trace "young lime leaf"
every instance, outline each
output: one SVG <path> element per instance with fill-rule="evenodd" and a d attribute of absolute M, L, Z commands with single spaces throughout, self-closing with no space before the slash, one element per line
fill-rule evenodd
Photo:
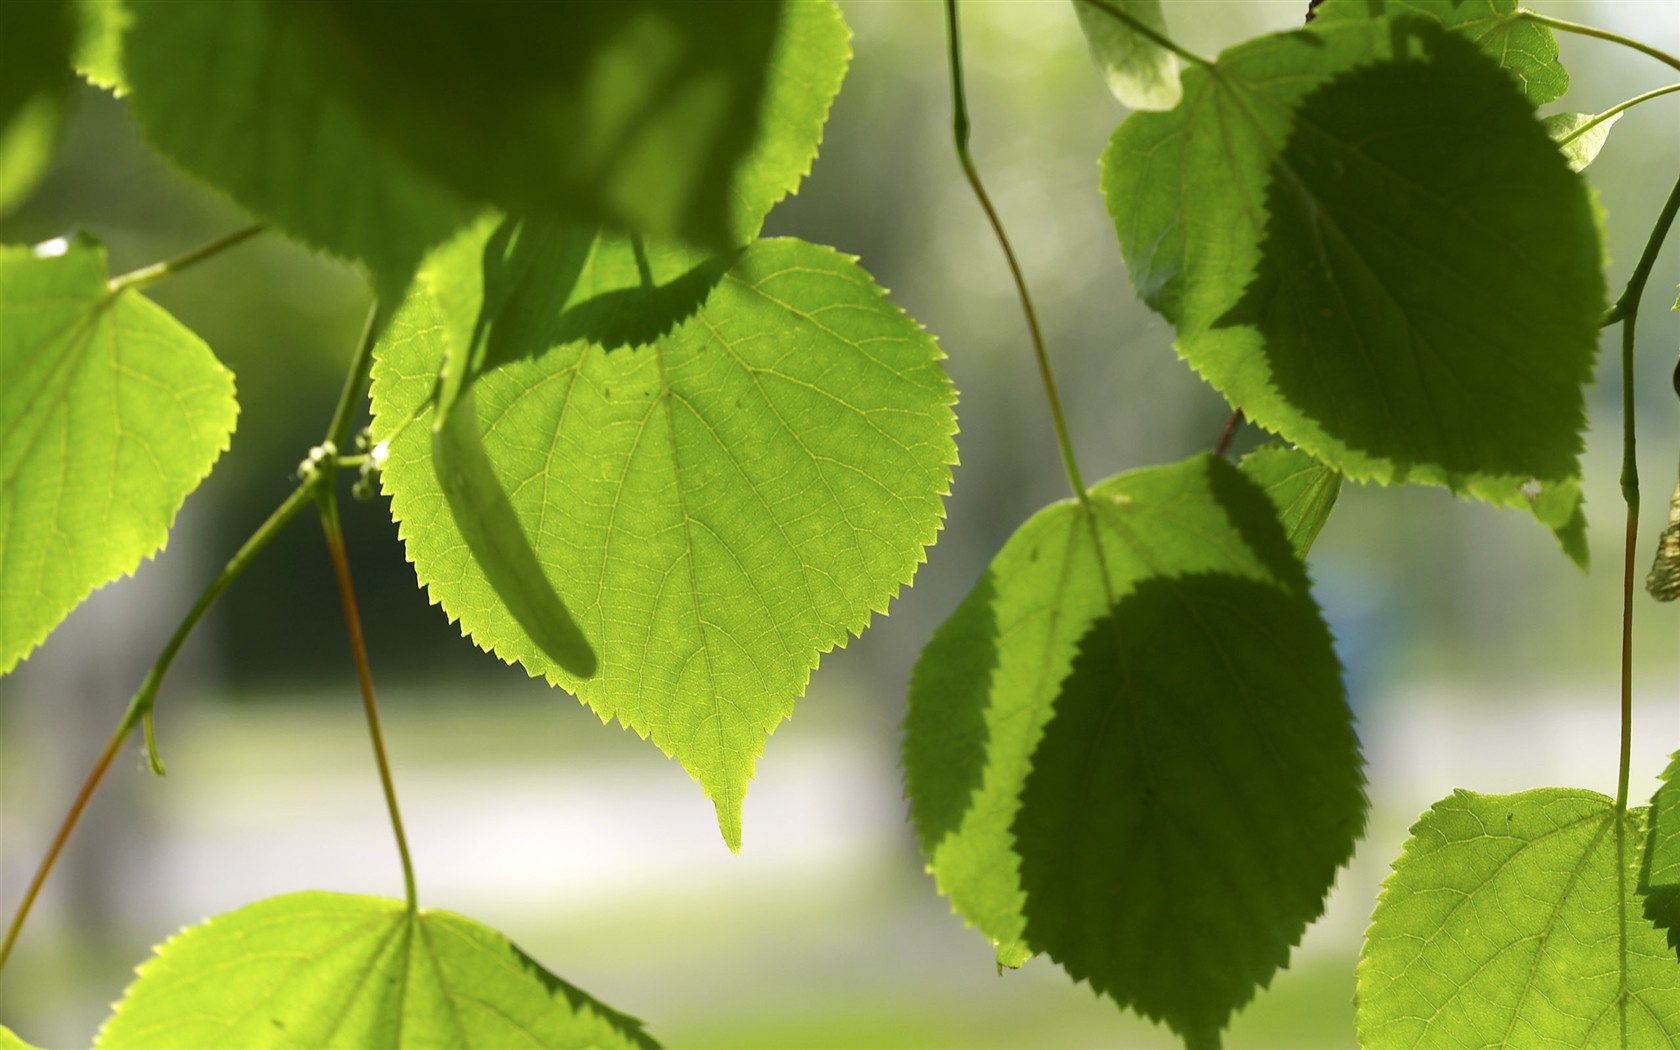
<path fill-rule="evenodd" d="M 1475 43 L 1516 80 L 1530 104 L 1537 107 L 1563 96 L 1570 81 L 1558 58 L 1558 47 L 1549 28 L 1524 19 L 1516 0 L 1326 0 L 1317 8 L 1313 26 L 1322 28 L 1342 21 L 1413 15 L 1431 20 Z"/>
<path fill-rule="evenodd" d="M 550 228 L 527 219 L 516 241 L 485 250 L 502 228 L 487 220 L 438 250 L 376 350 L 373 378 L 374 438 L 390 442 L 382 482 L 420 582 L 478 645 L 574 693 L 605 720 L 615 717 L 679 760 L 714 801 L 726 843 L 739 848 L 741 800 L 766 736 L 789 712 L 821 655 L 861 630 L 911 576 L 938 530 L 954 457 L 953 392 L 934 341 L 893 305 L 853 261 L 829 249 L 789 240 L 761 241 L 722 261 L 676 247 Z M 427 435 L 441 361 L 481 344 L 482 368 L 464 380 L 492 476 L 471 483 L 498 488 L 521 536 L 476 543 L 462 523 L 479 501 L 450 499 Z M 571 663 L 534 638 L 504 580 L 516 563 L 495 553 L 526 547 L 581 636 Z M 448 427 L 469 403 L 464 393 L 450 409 Z"/>
<path fill-rule="evenodd" d="M 1638 1048 L 1675 1045 L 1680 1036 L 1680 970 L 1661 933 L 1640 914 L 1637 883 L 1644 850 L 1646 810 L 1632 810 L 1619 820 L 1612 800 L 1592 791 L 1543 787 L 1510 795 L 1482 795 L 1460 790 L 1434 805 L 1418 822 L 1383 887 L 1358 964 L 1357 1025 L 1360 1045 L 1368 1050 L 1430 1046 L 1549 1046 L 1579 1048 Z"/>
<path fill-rule="evenodd" d="M 1005 965 L 1043 951 L 1114 1001 L 1168 1024 L 1195 1045 L 1211 1045 L 1228 1019 L 1287 959 L 1363 829 L 1366 806 L 1359 753 L 1330 637 L 1266 494 L 1221 458 L 1200 455 L 1185 462 L 1118 475 L 1092 488 L 1090 507 L 1068 500 L 1041 510 L 1012 536 L 969 596 L 929 642 L 912 676 L 904 756 L 911 810 L 930 870 L 957 910 L 992 938 Z"/>
<path fill-rule="evenodd" d="M 1589 381 L 1605 299 L 1598 231 L 1590 198 L 1507 75 L 1470 43 L 1428 20 L 1409 18 L 1344 20 L 1250 42 L 1185 75 L 1186 100 L 1170 114 L 1136 113 L 1120 124 L 1103 158 L 1103 187 L 1134 285 L 1145 300 L 1177 326 L 1179 353 L 1248 417 L 1354 480 L 1440 484 L 1500 504 L 1524 506 L 1554 531 L 1575 561 L 1587 558 L 1579 489 L 1584 384 Z"/>
<path fill-rule="evenodd" d="M 1094 60 L 1105 75 L 1110 90 L 1121 103 L 1134 110 L 1165 110 L 1174 107 L 1181 97 L 1178 60 L 1173 54 L 1135 31 L 1104 8 L 1113 7 L 1124 11 L 1151 28 L 1166 34 L 1166 24 L 1160 0 L 1073 0 L 1074 7 Z"/>
<path fill-rule="evenodd" d="M 647 235 L 678 236 L 719 252 L 752 238 L 771 204 L 795 187 L 813 159 L 828 109 L 849 60 L 846 27 L 832 3 L 680 3 L 621 0 L 615 3 L 532 5 L 412 5 L 394 20 L 387 4 L 362 1 L 280 7 L 320 46 L 324 70 L 360 106 L 365 117 L 418 165 L 466 195 L 512 213 L 611 225 Z"/>
<path fill-rule="evenodd" d="M 317 47 L 273 4 L 260 0 L 222 0 L 214 4 L 132 4 L 132 23 L 122 40 L 122 67 L 129 83 L 132 112 L 151 144 L 187 171 L 222 190 L 247 209 L 309 245 L 368 264 L 383 295 L 396 299 L 427 248 L 441 241 L 472 214 L 468 204 L 386 146 L 380 131 L 323 75 Z"/>
<path fill-rule="evenodd" d="M 10 208 L 31 191 L 50 158 L 59 126 L 60 103 L 70 82 L 69 60 L 75 33 L 74 10 L 66 0 L 38 0 L 34 2 L 0 4 L 0 41 L 4 41 L 5 59 L 0 65 L 0 212 Z"/>
<path fill-rule="evenodd" d="M 620 1014 L 543 969 L 500 933 L 463 916 L 435 909 L 409 910 L 404 901 L 310 890 L 260 900 L 181 932 L 157 948 L 99 1033 L 95 1046 L 101 1050 L 161 1047 L 338 1047 L 364 1049 L 411 1047 L 503 1048 L 510 1047 L 654 1050 L 657 1046 L 636 1019 Z"/>
<path fill-rule="evenodd" d="M 176 512 L 228 444 L 237 414 L 233 378 L 204 343 L 157 306 L 133 291 L 107 292 L 104 249 L 87 238 L 30 248 L 0 247 L 0 397 L 0 674 L 8 671 L 93 589 L 129 571 L 163 546 Z"/>
<path fill-rule="evenodd" d="M 1265 492 L 1274 505 L 1297 557 L 1304 561 L 1313 543 L 1329 516 L 1339 495 L 1343 478 L 1336 471 L 1298 450 L 1274 443 L 1257 449 L 1245 456 L 1240 464 L 1242 471 Z"/>
<path fill-rule="evenodd" d="M 1594 125 L 1595 115 L 1579 113 L 1558 113 L 1543 118 L 1542 123 L 1548 134 L 1558 143 L 1571 169 L 1577 172 L 1584 170 L 1596 157 L 1607 140 L 1611 127 L 1622 116 L 1620 112 Z"/>
<path fill-rule="evenodd" d="M 121 0 L 75 0 L 80 16 L 81 30 L 76 44 L 73 64 L 77 72 L 93 85 L 113 92 L 117 98 L 127 94 L 128 89 L 122 73 L 122 36 L 131 20 L 129 10 Z"/>

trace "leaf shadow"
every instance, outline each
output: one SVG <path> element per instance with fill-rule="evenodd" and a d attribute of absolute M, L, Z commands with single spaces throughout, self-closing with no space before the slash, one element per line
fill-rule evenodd
<path fill-rule="evenodd" d="M 465 389 L 441 427 L 432 431 L 432 460 L 451 515 L 471 555 L 510 614 L 533 643 L 558 666 L 581 678 L 590 678 L 599 670 L 596 652 L 551 583 L 484 449 L 471 388 Z"/>
<path fill-rule="evenodd" d="M 1680 955 L 1680 870 L 1673 855 L 1678 842 L 1673 828 L 1664 836 L 1665 819 L 1672 826 L 1676 819 L 1669 815 L 1670 806 L 1680 788 L 1680 753 L 1675 753 L 1662 776 L 1662 784 L 1652 797 L 1647 815 L 1647 832 L 1639 868 L 1638 891 L 1643 897 L 1643 914 L 1652 924 L 1665 933 L 1669 947 Z M 1654 875 L 1658 854 L 1665 856 L 1661 876 Z"/>

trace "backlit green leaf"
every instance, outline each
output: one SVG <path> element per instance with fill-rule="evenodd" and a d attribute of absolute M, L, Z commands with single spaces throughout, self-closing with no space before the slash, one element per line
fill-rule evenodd
<path fill-rule="evenodd" d="M 1580 172 L 1594 160 L 1607 140 L 1611 127 L 1622 116 L 1620 112 L 1595 124 L 1596 115 L 1577 113 L 1557 113 L 1544 118 L 1542 123 L 1550 136 L 1558 143 L 1572 170 Z"/>
<path fill-rule="evenodd" d="M 1185 101 L 1170 114 L 1134 113 L 1117 130 L 1103 158 L 1103 187 L 1134 285 L 1147 302 L 1176 324 L 1178 352 L 1248 417 L 1353 479 L 1441 484 L 1495 503 L 1529 507 L 1579 563 L 1587 557 L 1579 489 L 1584 384 L 1590 379 L 1604 297 L 1597 227 L 1588 194 L 1506 75 L 1477 48 L 1428 20 L 1349 19 L 1252 41 L 1185 75 Z"/>
<path fill-rule="evenodd" d="M 10 208 L 28 194 L 49 161 L 58 130 L 60 102 L 70 82 L 69 58 L 75 31 L 74 10 L 66 0 L 36 0 L 32 2 L 0 4 L 0 39 L 4 49 L 0 69 L 0 212 Z"/>
<path fill-rule="evenodd" d="M 1643 909 L 1646 917 L 1665 933 L 1671 948 L 1680 948 L 1680 753 L 1675 754 L 1662 775 L 1662 783 L 1654 795 L 1647 816 L 1649 827 L 1644 864 L 1641 871 L 1640 890 L 1644 897 Z"/>
<path fill-rule="evenodd" d="M 1221 458 L 1201 457 L 1120 475 L 1092 488 L 1090 509 L 1070 500 L 1042 510 L 1017 531 L 961 606 L 930 640 L 912 676 L 904 761 L 913 817 L 931 872 L 957 909 L 997 943 L 1000 963 L 1043 951 L 1114 1000 L 1170 1025 L 1194 1046 L 1213 1045 L 1227 1020 L 1286 960 L 1362 830 L 1366 806 L 1359 754 L 1329 637 L 1274 509 L 1259 488 Z"/>
<path fill-rule="evenodd" d="M 819 656 L 861 630 L 911 576 L 938 531 L 954 451 L 953 393 L 933 341 L 898 310 L 851 260 L 825 248 L 788 240 L 759 241 L 727 260 L 526 222 L 516 233 L 488 221 L 451 242 L 430 260 L 378 349 L 372 389 L 376 437 L 390 441 L 383 482 L 419 579 L 476 643 L 574 693 L 605 720 L 615 717 L 681 761 L 714 801 L 726 842 L 739 847 L 741 798 L 766 736 L 791 710 Z M 482 363 L 445 423 L 472 407 L 492 477 L 467 478 L 466 485 L 499 487 L 518 529 L 477 536 L 462 527 L 461 510 L 497 502 L 487 495 L 452 502 L 427 436 L 441 361 L 471 347 Z M 543 608 L 562 610 L 582 636 L 562 626 L 547 645 L 524 625 Z M 543 569 L 516 598 L 498 584 L 522 564 Z"/>
<path fill-rule="evenodd" d="M 1272 443 L 1257 449 L 1244 457 L 1240 465 L 1244 473 L 1264 490 L 1276 508 L 1281 522 L 1298 558 L 1305 560 L 1313 542 L 1327 520 L 1338 498 L 1342 481 L 1341 475 L 1301 451 Z"/>
<path fill-rule="evenodd" d="M 103 1050 L 132 1047 L 344 1048 L 350 1050 L 409 1047 L 504 1048 L 508 1047 L 656 1049 L 637 1020 L 616 1012 L 546 971 L 499 933 L 463 916 L 431 908 L 411 913 L 401 900 L 314 891 L 264 899 L 186 930 L 157 948 L 100 1032 L 95 1046 Z"/>
<path fill-rule="evenodd" d="M 1094 60 L 1105 75 L 1109 88 L 1116 98 L 1131 109 L 1159 110 L 1172 108 L 1181 98 L 1178 60 L 1172 53 L 1149 40 L 1104 9 L 1111 7 L 1121 10 L 1164 35 L 1166 24 L 1160 0 L 1072 0 Z"/>
<path fill-rule="evenodd" d="M 647 0 L 584 4 L 414 4 L 393 17 L 390 3 L 356 2 L 278 6 L 320 45 L 327 74 L 359 103 L 368 121 L 419 165 L 470 198 L 489 201 L 505 211 L 592 223 L 603 220 L 630 231 L 679 236 L 720 251 L 751 238 L 771 204 L 793 189 L 807 171 L 849 56 L 846 29 L 832 3 L 711 2 L 702 4 Z"/>
<path fill-rule="evenodd" d="M 119 98 L 129 90 L 122 74 L 122 36 L 132 18 L 127 5 L 121 0 L 76 0 L 81 26 L 74 57 L 74 68 L 93 85 L 113 91 Z"/>
<path fill-rule="evenodd" d="M 39 248 L 0 247 L 0 400 L 0 674 L 9 670 L 93 589 L 129 571 L 162 547 L 177 510 L 227 445 L 237 414 L 232 377 L 200 339 L 135 291 L 107 292 L 104 250 L 87 239 Z"/>
<path fill-rule="evenodd" d="M 31 1044 L 24 1041 L 4 1025 L 0 1025 L 0 1050 L 40 1050 Z"/>
<path fill-rule="evenodd" d="M 470 217 L 470 209 L 459 196 L 416 169 L 383 143 L 379 133 L 322 73 L 322 58 L 308 37 L 264 0 L 220 0 L 214 3 L 144 3 L 131 6 L 133 21 L 122 41 L 122 63 L 129 85 L 132 112 L 152 145 L 189 172 L 224 191 L 245 208 L 310 245 L 369 264 L 386 295 L 398 294 L 426 250 Z"/>
<path fill-rule="evenodd" d="M 1558 49 L 1550 29 L 1522 18 L 1516 0 L 1326 0 L 1317 8 L 1313 25 L 1321 29 L 1342 21 L 1387 16 L 1414 16 L 1429 19 L 1473 42 L 1515 78 L 1529 103 L 1535 107 L 1562 97 L 1570 81 L 1558 58 Z"/>
<path fill-rule="evenodd" d="M 1457 791 L 1423 814 L 1386 882 L 1373 915 L 1358 968 L 1358 1035 L 1365 1050 L 1426 1047 L 1642 1048 L 1672 1046 L 1680 1036 L 1680 970 L 1661 933 L 1641 913 L 1637 887 L 1646 831 L 1645 810 L 1632 810 L 1619 820 L 1612 800 L 1593 791 L 1546 787 L 1504 796 Z"/>

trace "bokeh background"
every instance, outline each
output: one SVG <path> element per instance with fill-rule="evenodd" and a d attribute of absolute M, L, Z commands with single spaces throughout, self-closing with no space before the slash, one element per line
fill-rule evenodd
<path fill-rule="evenodd" d="M 942 6 L 934 2 L 843 2 L 856 53 L 810 180 L 772 215 L 768 232 L 829 243 L 855 255 L 941 342 L 960 393 L 960 457 L 945 530 L 915 582 L 859 641 L 826 657 L 793 717 L 772 736 L 746 803 L 744 852 L 731 857 L 697 786 L 652 747 L 468 644 L 416 587 L 383 502 L 346 505 L 346 527 L 422 899 L 497 926 L 555 972 L 648 1024 L 669 1047 L 1151 1047 L 1177 1044 L 1042 961 L 998 975 L 986 940 L 949 912 L 914 848 L 897 760 L 906 679 L 917 652 L 1018 524 L 1067 490 L 1008 272 L 952 157 Z M 1594 569 L 1579 573 L 1528 515 L 1457 501 L 1437 490 L 1348 487 L 1309 564 L 1339 646 L 1370 767 L 1371 831 L 1293 961 L 1232 1028 L 1229 1047 L 1352 1047 L 1353 961 L 1381 879 L 1417 814 L 1456 786 L 1495 792 L 1559 783 L 1615 791 L 1620 537 L 1616 329 L 1601 354 L 1585 463 Z M 84 1046 L 150 946 L 184 926 L 265 895 L 315 887 L 400 896 L 401 886 L 319 529 L 303 515 L 228 593 L 178 662 L 157 707 L 167 779 L 152 778 L 132 747 L 113 768 L 42 899 L 0 986 L 0 1021 L 44 1046 Z M 166 552 L 91 599 L 0 687 L 0 906 L 8 916 L 74 791 L 167 634 L 217 567 L 287 493 L 298 462 L 324 429 L 367 304 L 357 272 L 268 236 L 158 285 L 150 294 L 205 339 L 237 374 L 243 411 L 232 449 L 182 512 Z M 962 7 L 975 154 L 1035 291 L 1085 476 L 1094 479 L 1210 447 L 1228 410 L 1172 353 L 1170 329 L 1132 297 L 1097 187 L 1097 157 L 1124 111 L 1104 89 L 1067 2 L 967 2 Z M 148 152 L 118 100 L 84 88 L 54 165 L 26 206 L 0 221 L 0 241 L 30 244 L 83 227 L 107 243 L 115 273 L 180 253 L 247 221 Z M 1680 95 L 1629 111 L 1588 173 L 1607 213 L 1610 284 L 1619 291 L 1680 164 Z M 1668 384 L 1680 337 L 1671 305 L 1680 257 L 1671 242 L 1650 286 L 1639 338 L 1642 574 L 1662 524 L 1680 450 L 1680 409 Z M 1638 601 L 1634 797 L 1646 795 L 1680 739 L 1680 608 Z M 1674 79 L 1673 71 L 1607 43 L 1559 38 L 1574 87 L 1553 109 L 1594 112 Z M 1168 0 L 1173 35 L 1202 54 L 1300 22 L 1306 2 Z M 1537 1 L 1539 9 L 1680 51 L 1680 5 L 1670 0 Z"/>

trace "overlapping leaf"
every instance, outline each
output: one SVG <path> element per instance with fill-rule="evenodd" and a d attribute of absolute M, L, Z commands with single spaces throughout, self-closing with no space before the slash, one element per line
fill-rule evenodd
<path fill-rule="evenodd" d="M 120 0 L 76 0 L 81 25 L 74 56 L 74 65 L 78 73 L 94 85 L 111 91 L 119 97 L 126 94 L 128 89 L 121 66 L 122 36 L 131 20 L 130 9 Z"/>
<path fill-rule="evenodd" d="M 1185 100 L 1171 114 L 1136 113 L 1119 126 L 1103 158 L 1103 187 L 1132 279 L 1143 298 L 1177 325 L 1179 353 L 1250 418 L 1355 480 L 1433 482 L 1498 503 L 1529 507 L 1579 562 L 1586 557 L 1578 461 L 1584 417 L 1582 387 L 1590 378 L 1604 296 L 1597 229 L 1586 191 L 1501 68 L 1462 36 L 1419 17 L 1344 19 L 1250 42 L 1185 75 Z"/>
<path fill-rule="evenodd" d="M 1600 121 L 1595 115 L 1579 113 L 1559 113 L 1546 117 L 1542 122 L 1547 131 L 1557 142 L 1572 170 L 1580 172 L 1593 161 L 1606 143 L 1612 126 L 1620 119 L 1620 113 Z"/>
<path fill-rule="evenodd" d="M 1662 775 L 1662 784 L 1652 798 L 1647 817 L 1649 827 L 1644 860 L 1640 875 L 1640 890 L 1644 896 L 1643 909 L 1647 918 L 1665 933 L 1671 948 L 1680 948 L 1680 753 L 1676 753 Z"/>
<path fill-rule="evenodd" d="M 756 242 L 727 261 L 527 222 L 517 232 L 486 222 L 436 254 L 378 350 L 373 389 L 376 437 L 390 439 L 384 484 L 420 580 L 477 643 L 578 695 L 606 719 L 614 716 L 680 760 L 715 802 L 726 842 L 739 847 L 741 798 L 766 735 L 790 712 L 820 654 L 846 641 L 907 582 L 938 529 L 954 456 L 953 393 L 933 341 L 895 307 L 852 261 L 829 249 L 786 240 Z M 476 355 L 473 375 L 442 429 L 428 439 L 440 367 L 450 355 Z M 514 598 L 493 576 L 522 578 Z M 470 413 L 473 427 L 459 431 L 453 417 Z"/>
<path fill-rule="evenodd" d="M 0 1050 L 39 1050 L 23 1040 L 8 1028 L 0 1024 Z"/>
<path fill-rule="evenodd" d="M 1430 20 L 1468 39 L 1505 69 L 1517 82 L 1531 105 L 1539 106 L 1563 96 L 1570 81 L 1558 58 L 1558 48 L 1550 29 L 1523 18 L 1516 0 L 1325 0 L 1315 10 L 1314 27 L 1323 29 L 1345 21 L 1384 17 L 1414 16 Z"/>
<path fill-rule="evenodd" d="M 719 250 L 750 239 L 769 203 L 791 190 L 814 156 L 815 142 L 848 60 L 846 30 L 832 3 L 676 3 L 665 0 L 624 0 L 609 5 L 413 5 L 393 19 L 388 4 L 363 2 L 286 7 L 331 54 L 330 70 L 385 133 L 416 162 L 468 195 L 513 213 L 597 222 L 654 235 L 678 235 Z M 808 153 L 775 156 L 760 145 L 766 139 L 809 143 Z"/>
<path fill-rule="evenodd" d="M 1077 16 L 1095 61 L 1104 73 L 1111 91 L 1120 102 L 1133 109 L 1159 110 L 1172 108 L 1181 98 L 1178 60 L 1172 53 L 1141 34 L 1106 8 L 1120 9 L 1150 28 L 1165 34 L 1166 24 L 1160 0 L 1073 0 Z"/>
<path fill-rule="evenodd" d="M 163 546 L 175 512 L 225 448 L 237 416 L 232 377 L 202 341 L 137 292 L 108 293 L 103 249 L 91 241 L 77 240 L 58 255 L 20 247 L 0 248 L 0 439 L 0 673 L 10 670 L 91 590 L 132 569 Z"/>
<path fill-rule="evenodd" d="M 1645 810 L 1632 810 L 1619 820 L 1612 799 L 1587 791 L 1546 787 L 1510 795 L 1481 795 L 1459 790 L 1422 816 L 1387 881 L 1372 917 L 1358 969 L 1358 1035 L 1364 1048 L 1529 1046 L 1567 1048 L 1639 1048 L 1675 1045 L 1680 1036 L 1680 970 L 1660 931 L 1641 914 L 1637 888 L 1646 830 Z"/>
<path fill-rule="evenodd" d="M 59 107 L 70 80 L 69 61 L 75 33 L 74 11 L 67 0 L 36 0 L 28 3 L 0 4 L 0 41 L 4 41 L 4 61 L 0 63 L 0 212 L 10 208 L 30 191 L 49 160 L 59 124 Z"/>
<path fill-rule="evenodd" d="M 1265 492 L 1276 508 L 1282 525 L 1298 558 L 1305 560 L 1316 537 L 1328 519 L 1339 495 L 1342 479 L 1338 473 L 1299 450 L 1272 444 L 1261 447 L 1244 457 L 1240 465 L 1243 472 Z"/>
<path fill-rule="evenodd" d="M 1225 461 L 1206 456 L 1114 477 L 1092 489 L 1090 507 L 1069 501 L 1042 510 L 1016 532 L 962 605 L 934 635 L 914 669 L 906 725 L 905 764 L 913 817 L 930 869 L 957 909 L 997 943 L 999 963 L 1017 964 L 1031 952 L 1045 952 L 1094 988 L 1185 1035 L 1192 1046 L 1213 1045 L 1226 1019 L 1283 965 L 1363 827 L 1365 809 L 1359 756 L 1333 650 L 1300 566 L 1265 494 Z"/>
<path fill-rule="evenodd" d="M 411 911 L 399 900 L 313 891 L 264 899 L 190 928 L 159 947 L 100 1032 L 95 1045 L 103 1050 L 131 1047 L 332 1047 L 361 1049 L 423 1047 L 651 1050 L 657 1046 L 635 1019 L 619 1014 L 546 971 L 499 933 L 462 916 L 434 909 Z"/>

